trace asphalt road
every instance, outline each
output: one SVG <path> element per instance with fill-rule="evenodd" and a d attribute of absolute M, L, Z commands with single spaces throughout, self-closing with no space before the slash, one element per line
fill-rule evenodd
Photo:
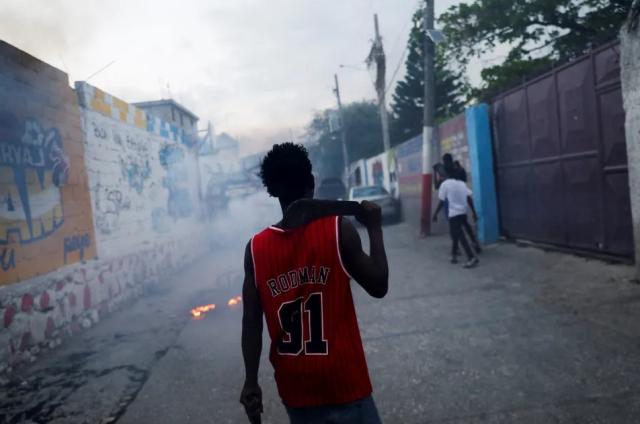
<path fill-rule="evenodd" d="M 470 271 L 447 262 L 448 241 L 443 236 L 421 241 L 406 224 L 385 227 L 391 270 L 389 295 L 381 301 L 368 297 L 356 284 L 352 285 L 377 405 L 385 423 L 636 423 L 640 416 L 640 286 L 631 282 L 632 268 L 506 244 L 486 248 L 479 267 Z M 243 377 L 240 337 L 241 310 L 228 308 L 225 301 L 241 292 L 242 243 L 228 240 L 216 247 L 212 254 L 183 272 L 147 289 L 143 298 L 15 375 L 0 396 L 0 422 L 7 423 L 233 423 L 246 422 L 238 399 Z M 260 375 L 265 401 L 264 423 L 286 423 L 286 415 L 277 395 L 265 348 Z M 190 307 L 214 302 L 219 306 L 199 320 L 190 318 Z"/>

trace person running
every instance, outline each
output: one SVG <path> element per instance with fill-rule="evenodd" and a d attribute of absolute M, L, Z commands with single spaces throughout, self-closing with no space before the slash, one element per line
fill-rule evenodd
<path fill-rule="evenodd" d="M 274 369 L 278 391 L 292 424 L 305 423 L 350 423 L 375 424 L 381 422 L 372 395 L 372 390 L 349 283 L 352 277 L 370 296 L 383 298 L 388 290 L 388 267 L 382 232 L 380 207 L 370 202 L 361 202 L 362 210 L 355 218 L 367 228 L 370 244 L 370 256 L 363 252 L 359 234 L 349 220 L 334 216 L 318 219 L 295 229 L 283 229 L 282 221 L 253 236 L 245 249 L 243 294 L 242 347 L 246 376 L 240 399 L 251 423 L 259 423 L 263 410 L 261 389 L 258 383 L 258 371 L 262 346 L 263 314 L 271 341 L 269 357 Z M 314 180 L 307 150 L 300 144 L 284 143 L 273 146 L 262 161 L 260 175 L 267 192 L 278 199 L 284 215 L 290 204 L 299 199 L 313 198 Z"/>
<path fill-rule="evenodd" d="M 449 178 L 442 183 L 438 192 L 439 203 L 433 216 L 433 221 L 436 222 L 438 214 L 446 201 L 448 206 L 448 216 L 450 229 L 450 233 L 452 240 L 451 263 L 457 263 L 458 244 L 461 244 L 468 258 L 464 266 L 466 268 L 471 268 L 477 265 L 479 261 L 477 257 L 470 248 L 463 231 L 466 222 L 468 226 L 467 217 L 467 211 L 470 208 L 477 223 L 477 214 L 471 197 L 472 193 L 465 183 L 455 178 L 449 173 Z"/>
<path fill-rule="evenodd" d="M 443 161 L 442 166 L 442 174 L 440 184 L 446 180 L 450 176 L 457 180 L 467 183 L 467 173 L 464 167 L 460 163 L 459 161 L 454 161 L 453 156 L 449 153 L 445 153 L 442 158 Z M 481 253 L 482 249 L 474 230 L 469 223 L 467 219 L 465 219 L 463 225 L 463 234 L 467 234 L 466 235 L 473 246 L 477 254 Z M 448 209 L 445 201 L 444 212 L 445 210 L 445 216 L 448 216 Z M 454 256 L 457 256 L 458 252 L 456 251 Z"/>

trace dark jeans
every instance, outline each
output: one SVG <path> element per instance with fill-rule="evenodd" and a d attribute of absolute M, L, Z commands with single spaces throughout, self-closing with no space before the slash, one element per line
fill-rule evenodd
<path fill-rule="evenodd" d="M 452 247 L 452 256 L 456 256 L 458 252 L 458 243 L 462 244 L 462 246 L 469 260 L 470 260 L 474 257 L 473 253 L 470 248 L 466 238 L 464 234 L 464 227 L 470 227 L 468 223 L 466 214 L 462 215 L 459 215 L 449 218 L 450 234 L 453 242 Z"/>
<path fill-rule="evenodd" d="M 463 232 L 463 236 L 466 235 L 468 239 L 471 244 L 476 250 L 480 250 L 480 245 L 473 229 L 469 223 L 467 217 L 465 216 L 463 227 L 462 226 Z M 454 252 L 453 251 L 453 256 L 457 256 L 459 253 L 459 249 L 456 248 Z M 453 236 L 451 236 L 451 237 L 453 241 Z"/>
<path fill-rule="evenodd" d="M 293 408 L 286 408 L 291 424 L 381 424 L 377 409 L 372 397 L 368 397 L 352 402 L 345 404 L 313 407 Z"/>

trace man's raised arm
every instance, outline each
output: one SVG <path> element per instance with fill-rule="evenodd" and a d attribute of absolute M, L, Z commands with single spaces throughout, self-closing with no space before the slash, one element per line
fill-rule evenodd
<path fill-rule="evenodd" d="M 384 297 L 388 290 L 388 264 L 383 240 L 381 210 L 379 206 L 373 203 L 365 201 L 362 204 L 362 212 L 356 216 L 357 220 L 363 224 L 367 229 L 370 241 L 370 256 L 363 251 L 360 236 L 349 220 L 341 218 L 340 251 L 346 269 L 355 280 L 359 284 L 372 296 L 378 298 Z"/>

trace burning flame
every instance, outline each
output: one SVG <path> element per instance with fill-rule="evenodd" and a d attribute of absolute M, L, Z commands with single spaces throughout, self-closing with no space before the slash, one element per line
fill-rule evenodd
<path fill-rule="evenodd" d="M 194 319 L 201 319 L 204 315 L 204 313 L 212 310 L 216 308 L 216 304 L 208 304 L 210 305 L 205 305 L 196 307 L 191 310 L 191 313 Z"/>
<path fill-rule="evenodd" d="M 229 307 L 233 307 L 232 308 L 238 305 L 242 301 L 242 297 L 241 296 L 238 296 L 231 298 L 227 303 Z"/>

